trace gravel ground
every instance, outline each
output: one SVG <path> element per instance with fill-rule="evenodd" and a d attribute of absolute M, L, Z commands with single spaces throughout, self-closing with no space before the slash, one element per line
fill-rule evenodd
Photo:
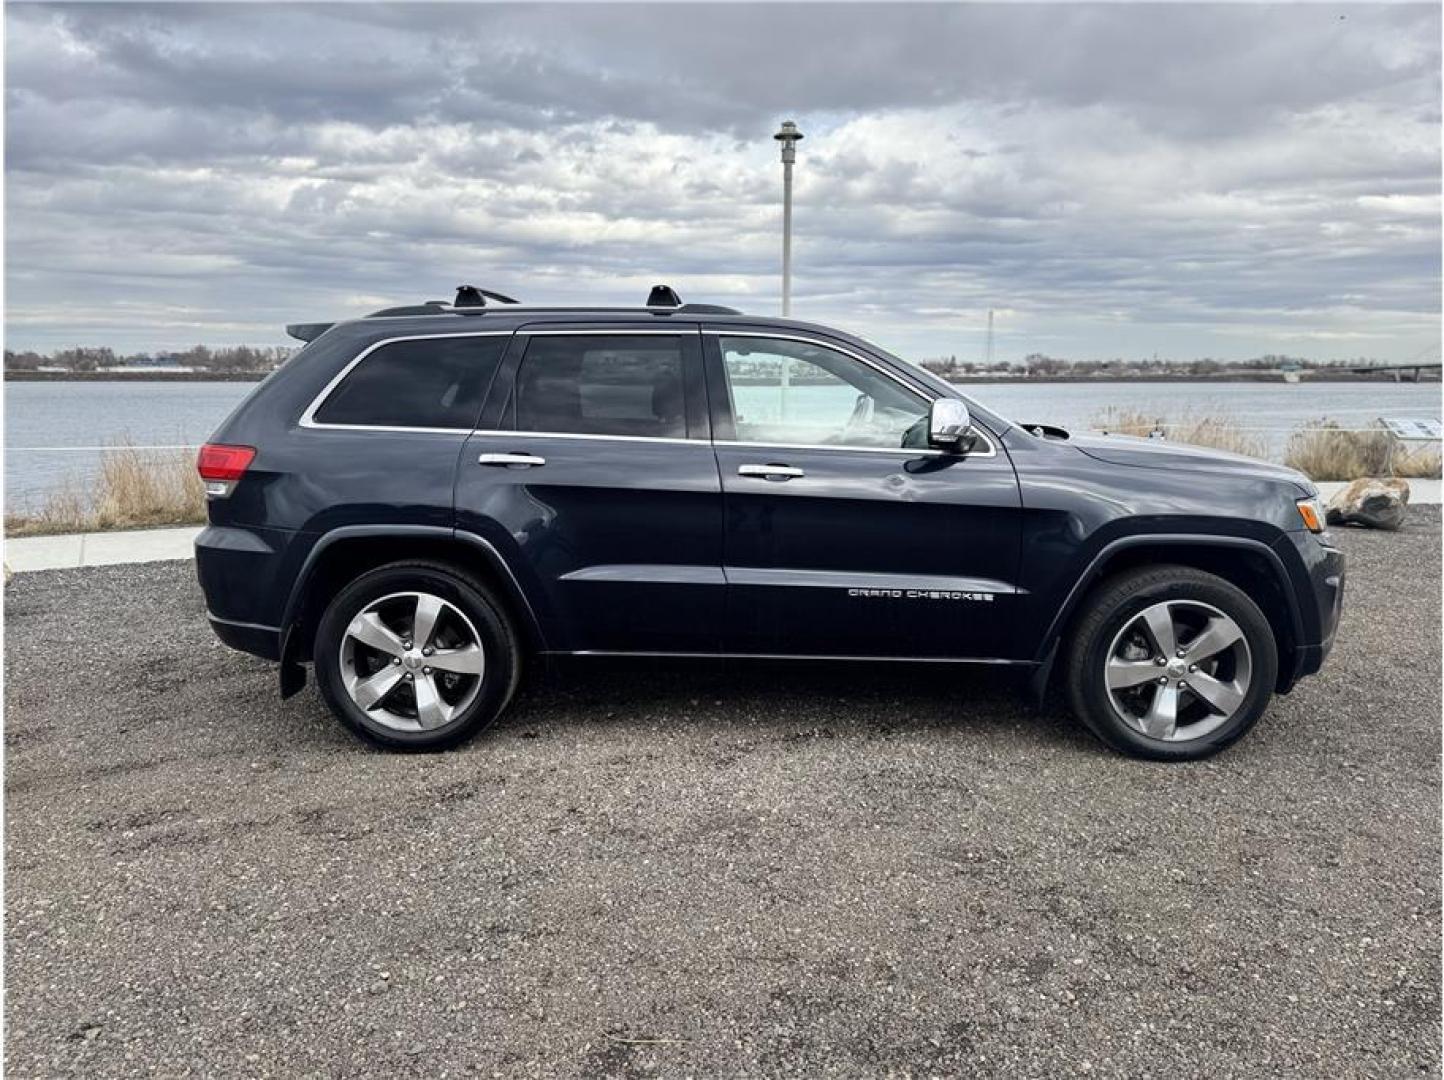
<path fill-rule="evenodd" d="M 497 729 L 460 752 L 427 758 L 368 751 L 329 719 L 313 690 L 282 704 L 270 667 L 215 644 L 188 564 L 164 564 L 22 575 L 6 591 L 6 1064 L 11 1075 L 928 1075 L 949 1074 L 1193 1076 L 1437 1074 L 1440 1018 L 1440 532 L 1438 511 L 1419 510 L 1399 535 L 1346 532 L 1351 588 L 1340 642 L 1326 672 L 1278 701 L 1252 736 L 1218 759 L 1191 767 L 1140 763 L 1108 754 L 1056 710 L 1038 718 L 1000 680 L 936 669 L 603 665 L 532 678 Z"/>

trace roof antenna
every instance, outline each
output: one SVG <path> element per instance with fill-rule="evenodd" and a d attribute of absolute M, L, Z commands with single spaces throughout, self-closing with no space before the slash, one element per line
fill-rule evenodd
<path fill-rule="evenodd" d="M 682 301 L 676 292 L 668 285 L 659 284 L 652 287 L 646 302 L 646 307 L 682 307 Z"/>

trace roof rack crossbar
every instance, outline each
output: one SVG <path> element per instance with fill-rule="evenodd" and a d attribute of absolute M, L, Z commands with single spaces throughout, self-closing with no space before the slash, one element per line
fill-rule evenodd
<path fill-rule="evenodd" d="M 515 299 L 500 293 L 470 285 L 464 285 L 457 286 L 454 307 L 486 307 L 486 299 L 490 298 L 502 304 L 514 305 L 520 303 Z"/>

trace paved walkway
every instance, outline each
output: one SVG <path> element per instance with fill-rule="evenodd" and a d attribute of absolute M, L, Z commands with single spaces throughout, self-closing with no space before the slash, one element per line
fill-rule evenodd
<path fill-rule="evenodd" d="M 4 561 L 13 572 L 20 572 L 102 565 L 190 559 L 193 555 L 193 540 L 201 530 L 197 527 L 74 534 L 6 540 L 4 544 Z M 1437 505 L 1441 503 L 1441 480 L 1410 480 L 1412 505 Z M 1340 482 L 1325 482 L 1318 485 L 1325 500 L 1345 485 Z"/>
<path fill-rule="evenodd" d="M 193 541 L 201 530 L 198 526 L 177 528 L 85 533 L 11 539 L 4 541 L 4 563 L 14 572 L 22 572 L 103 565 L 189 559 L 193 557 Z"/>

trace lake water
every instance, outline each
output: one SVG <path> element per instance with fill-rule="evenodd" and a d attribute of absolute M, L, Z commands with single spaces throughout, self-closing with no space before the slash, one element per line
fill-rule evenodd
<path fill-rule="evenodd" d="M 100 447 L 126 441 L 138 446 L 195 446 L 201 444 L 255 384 L 228 382 L 113 382 L 13 382 L 5 384 L 5 500 L 7 512 L 23 509 L 70 479 L 84 484 L 93 471 Z M 1381 416 L 1440 419 L 1441 384 L 1349 383 L 1288 384 L 1276 383 L 1020 383 L 969 383 L 962 388 L 970 397 L 1018 422 L 1050 422 L 1074 429 L 1089 428 L 1108 408 L 1139 409 L 1165 417 L 1205 414 L 1224 415 L 1265 437 L 1273 455 L 1280 456 L 1290 430 L 1327 416 L 1346 427 L 1366 426 Z"/>

